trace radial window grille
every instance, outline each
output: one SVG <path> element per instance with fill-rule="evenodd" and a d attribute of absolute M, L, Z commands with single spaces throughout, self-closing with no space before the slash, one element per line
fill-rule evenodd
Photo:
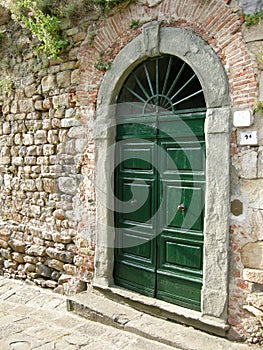
<path fill-rule="evenodd" d="M 163 55 L 157 57 L 148 59 L 139 64 L 130 74 L 127 78 L 120 92 L 117 102 L 121 104 L 125 104 L 125 114 L 144 114 L 168 112 L 177 112 L 188 109 L 205 108 L 205 102 L 202 88 L 198 78 L 190 66 L 178 57 L 169 55 Z M 123 114 L 124 110 L 120 112 Z"/>

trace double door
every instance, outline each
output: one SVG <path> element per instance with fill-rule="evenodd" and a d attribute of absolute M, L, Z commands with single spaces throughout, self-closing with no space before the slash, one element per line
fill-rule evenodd
<path fill-rule="evenodd" d="M 163 115 L 133 116 L 122 121 L 117 125 L 115 187 L 115 261 L 114 274 L 115 284 L 137 292 L 195 310 L 200 310 L 203 269 L 203 232 L 205 189 L 205 145 L 204 128 L 205 110 L 178 114 L 172 113 Z"/>

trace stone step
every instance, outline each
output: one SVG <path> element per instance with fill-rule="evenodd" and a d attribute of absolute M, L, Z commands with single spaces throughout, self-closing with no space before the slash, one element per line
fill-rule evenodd
<path fill-rule="evenodd" d="M 190 327 L 170 321 L 166 319 L 153 316 L 129 306 L 122 301 L 117 302 L 104 295 L 96 290 L 92 289 L 67 298 L 67 310 L 93 321 L 99 322 L 111 326 L 127 331 L 178 349 L 187 350 L 209 350 L 213 349 L 222 350 L 252 350 L 248 345 L 232 342 L 226 339 L 212 335 Z"/>

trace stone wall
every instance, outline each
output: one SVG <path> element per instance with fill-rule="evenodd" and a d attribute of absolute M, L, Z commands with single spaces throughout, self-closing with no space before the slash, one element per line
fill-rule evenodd
<path fill-rule="evenodd" d="M 82 106 L 78 103 L 76 93 L 80 77 L 78 54 L 80 44 L 86 36 L 89 22 L 85 22 L 79 27 L 73 27 L 66 30 L 67 39 L 71 42 L 71 49 L 58 59 L 49 59 L 43 55 L 39 57 L 34 51 L 24 31 L 14 24 L 6 29 L 7 33 L 2 40 L 1 65 L 2 71 L 1 78 L 6 77 L 8 84 L 8 91 L 2 94 L 0 100 L 1 107 L 0 150 L 1 214 L 0 231 L 1 259 L 4 272 L 11 276 L 28 279 L 42 286 L 49 287 L 61 292 L 69 292 L 69 288 L 85 288 L 85 282 L 91 281 L 93 273 L 94 238 L 94 195 L 92 187 L 94 160 L 91 130 L 93 126 L 93 109 L 88 106 Z M 89 193 L 79 190 L 85 186 L 90 189 Z M 84 200 L 87 204 L 84 208 L 82 204 Z M 67 21 L 63 26 L 68 27 Z"/>
<path fill-rule="evenodd" d="M 141 0 L 109 15 L 105 18 L 90 13 L 86 20 L 76 25 L 66 21 L 62 24 L 70 44 L 69 49 L 56 60 L 34 53 L 34 39 L 28 39 L 28 34 L 9 20 L 8 24 L 0 22 L 0 30 L 8 33 L 2 39 L 0 69 L 8 84 L 8 91 L 0 95 L 0 183 L 1 187 L 0 228 L 0 238 L 2 270 L 6 275 L 30 280 L 45 287 L 49 287 L 63 293 L 71 293 L 82 289 L 92 280 L 94 267 L 95 210 L 96 204 L 94 185 L 94 138 L 93 131 L 98 91 L 105 72 L 94 67 L 100 60 L 106 64 L 112 61 L 122 48 L 141 32 L 141 24 L 156 20 L 161 21 L 163 26 L 170 26 L 188 28 L 200 35 L 213 49 L 221 60 L 229 80 L 232 111 L 247 111 L 253 107 L 256 99 L 263 100 L 263 83 L 262 62 L 259 58 L 263 48 L 263 24 L 247 29 L 240 19 L 241 11 L 236 1 L 181 1 L 177 0 L 149 1 Z M 262 186 L 263 176 L 263 136 L 262 113 L 256 112 L 248 126 L 233 126 L 230 143 L 232 160 L 231 183 L 232 206 L 230 236 L 229 305 L 229 322 L 239 333 L 250 337 L 251 342 L 258 341 L 262 318 L 263 268 L 262 264 L 263 220 Z M 245 145 L 240 141 L 241 132 L 257 131 L 257 144 Z M 138 20 L 140 24 L 138 28 L 131 29 L 132 20 Z"/>

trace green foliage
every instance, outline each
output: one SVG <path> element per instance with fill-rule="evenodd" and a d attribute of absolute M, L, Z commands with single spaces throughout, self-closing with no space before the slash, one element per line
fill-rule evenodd
<path fill-rule="evenodd" d="M 57 57 L 60 52 L 68 45 L 68 42 L 63 39 L 61 35 L 61 31 L 58 19 L 57 18 L 43 12 L 38 6 L 38 2 L 31 0 L 21 0 L 13 2 L 11 6 L 10 4 L 10 9 L 13 15 L 14 20 L 20 23 L 22 27 L 28 29 L 32 34 L 33 38 L 35 37 L 41 42 L 39 49 L 45 52 L 48 56 Z"/>
<path fill-rule="evenodd" d="M 89 0 L 90 3 L 95 5 L 99 6 L 102 11 L 105 12 L 107 10 L 109 10 L 116 6 L 121 4 L 122 3 L 123 3 L 128 0 Z"/>
<path fill-rule="evenodd" d="M 244 14 L 244 19 L 245 25 L 249 28 L 254 25 L 256 25 L 260 23 L 262 18 L 263 18 L 263 11 L 259 11 L 261 12 L 258 12 L 252 15 L 250 14 Z"/>
<path fill-rule="evenodd" d="M 111 61 L 107 61 L 103 60 L 104 53 L 103 50 L 100 54 L 100 56 L 98 60 L 94 65 L 94 66 L 97 70 L 104 71 L 108 70 L 111 66 Z"/>
<path fill-rule="evenodd" d="M 0 95 L 6 94 L 7 93 L 11 90 L 13 82 L 12 81 L 11 77 L 10 76 L 6 76 L 8 77 L 0 78 Z"/>
<path fill-rule="evenodd" d="M 142 21 L 138 20 L 133 19 L 129 24 L 129 26 L 131 29 L 135 29 L 141 26 L 141 22 Z"/>
<path fill-rule="evenodd" d="M 263 101 L 257 101 L 253 109 L 254 113 L 258 113 L 257 112 L 261 114 L 262 116 L 263 114 Z"/>
<path fill-rule="evenodd" d="M 96 11 L 105 12 L 122 3 L 131 1 L 133 0 L 16 0 L 10 1 L 0 0 L 0 5 L 6 7 L 11 11 L 13 19 L 31 32 L 33 37 L 37 38 L 41 42 L 39 49 L 49 56 L 53 57 L 57 57 L 60 53 L 69 43 L 63 38 L 61 29 L 59 19 L 63 18 L 67 18 L 71 20 L 78 20 L 82 17 L 89 11 Z M 94 38 L 95 37 L 91 37 L 91 46 Z M 103 62 L 99 62 L 99 66 L 103 65 Z M 0 42 L 2 38 L 0 32 Z"/>

